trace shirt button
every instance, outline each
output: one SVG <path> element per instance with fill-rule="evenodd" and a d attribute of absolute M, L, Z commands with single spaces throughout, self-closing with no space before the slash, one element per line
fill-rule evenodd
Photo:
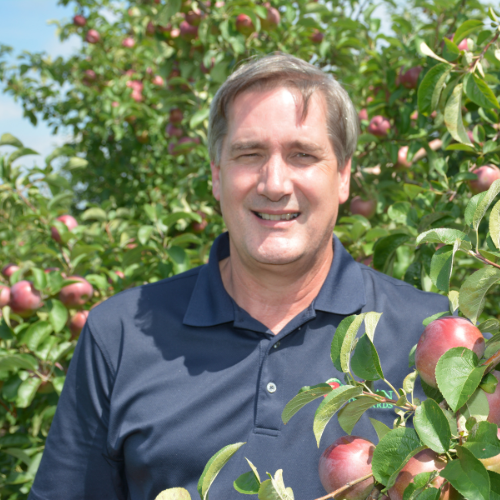
<path fill-rule="evenodd" d="M 267 385 L 267 389 L 269 393 L 274 393 L 277 389 L 276 385 L 272 382 L 269 382 Z"/>
<path fill-rule="evenodd" d="M 280 341 L 276 342 L 273 346 L 274 349 L 277 349 L 279 347 L 280 343 Z"/>

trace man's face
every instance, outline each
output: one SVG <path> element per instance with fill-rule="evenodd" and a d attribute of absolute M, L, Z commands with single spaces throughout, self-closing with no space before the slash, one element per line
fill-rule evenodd
<path fill-rule="evenodd" d="M 248 91 L 237 96 L 229 110 L 227 135 L 223 142 L 219 167 L 212 164 L 213 194 L 220 201 L 223 217 L 229 232 L 232 252 L 236 251 L 241 260 L 249 264 L 287 264 L 300 261 L 307 263 L 309 258 L 313 260 L 328 250 L 337 216 L 339 203 L 345 203 L 349 193 L 350 163 L 339 173 L 335 154 L 327 134 L 326 107 L 323 96 L 317 93 L 310 98 L 307 118 L 301 122 L 302 102 L 300 94 L 286 88 Z"/>

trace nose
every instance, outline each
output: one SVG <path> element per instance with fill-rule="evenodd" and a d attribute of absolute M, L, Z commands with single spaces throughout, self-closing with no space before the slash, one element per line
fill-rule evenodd
<path fill-rule="evenodd" d="M 284 197 L 291 195 L 293 191 L 293 183 L 290 176 L 291 172 L 289 167 L 280 154 L 273 154 L 261 168 L 260 177 L 257 186 L 257 190 L 258 194 L 266 197 L 270 200 L 274 202 L 280 201 Z"/>

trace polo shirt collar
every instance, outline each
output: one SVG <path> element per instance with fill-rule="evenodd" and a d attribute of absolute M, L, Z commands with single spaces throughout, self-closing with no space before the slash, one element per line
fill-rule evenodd
<path fill-rule="evenodd" d="M 210 252 L 208 264 L 201 267 L 198 276 L 183 322 L 186 326 L 207 327 L 235 321 L 237 314 L 237 306 L 224 288 L 219 268 L 219 261 L 229 256 L 229 236 L 227 231 L 216 238 Z M 318 295 L 312 305 L 313 309 L 329 313 L 344 315 L 352 314 L 360 310 L 366 303 L 363 277 L 358 264 L 345 249 L 338 238 L 334 234 L 334 258 L 328 275 Z"/>

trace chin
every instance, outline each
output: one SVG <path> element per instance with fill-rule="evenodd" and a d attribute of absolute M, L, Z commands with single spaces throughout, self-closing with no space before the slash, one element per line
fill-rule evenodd
<path fill-rule="evenodd" d="M 257 248 L 255 248 L 249 253 L 254 260 L 262 264 L 279 265 L 283 265 L 290 264 L 299 260 L 303 256 L 304 252 L 299 249 L 292 247 L 287 241 L 287 244 L 277 244 L 274 241 L 272 246 L 265 242 Z"/>

